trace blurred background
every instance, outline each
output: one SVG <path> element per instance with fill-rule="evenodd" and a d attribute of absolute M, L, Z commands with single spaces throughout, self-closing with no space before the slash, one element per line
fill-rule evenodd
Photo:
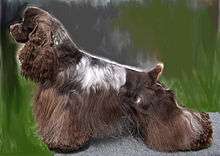
<path fill-rule="evenodd" d="M 220 2 L 217 0 L 113 0 L 2 0 L 0 19 L 1 23 L 0 54 L 0 154 L 7 154 L 22 155 L 26 154 L 37 155 L 52 155 L 40 140 L 36 132 L 36 125 L 32 113 L 32 98 L 34 94 L 35 85 L 31 82 L 26 80 L 20 76 L 16 57 L 16 53 L 19 47 L 10 36 L 8 31 L 9 25 L 20 20 L 23 9 L 27 6 L 33 5 L 43 8 L 56 17 L 63 23 L 73 40 L 82 48 L 91 53 L 111 59 L 120 63 L 148 69 L 152 68 L 157 63 L 162 61 L 165 65 L 165 69 L 161 81 L 172 89 L 176 91 L 178 101 L 183 105 L 197 111 L 220 112 L 220 58 L 219 35 L 220 27 L 219 16 Z"/>

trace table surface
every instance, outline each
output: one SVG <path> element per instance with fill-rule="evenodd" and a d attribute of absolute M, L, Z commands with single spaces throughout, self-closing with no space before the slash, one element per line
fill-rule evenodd
<path fill-rule="evenodd" d="M 154 151 L 148 148 L 144 145 L 142 141 L 138 141 L 135 139 L 131 137 L 117 138 L 118 139 L 97 140 L 91 143 L 91 144 L 88 149 L 85 150 L 80 152 L 69 154 L 55 154 L 55 156 L 220 156 L 220 114 L 218 113 L 209 113 L 212 121 L 213 129 L 214 127 L 213 143 L 211 147 L 198 151 L 181 152 L 171 153 L 166 153 Z"/>

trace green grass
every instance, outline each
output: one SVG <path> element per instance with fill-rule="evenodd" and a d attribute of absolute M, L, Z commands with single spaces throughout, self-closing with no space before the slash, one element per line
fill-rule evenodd
<path fill-rule="evenodd" d="M 176 77 L 180 78 L 183 70 L 186 73 L 190 73 L 194 65 L 194 58 L 200 55 L 200 49 L 210 56 L 213 55 L 213 48 L 215 48 L 216 38 L 216 29 L 213 21 L 211 20 L 215 17 L 212 17 L 208 7 L 200 8 L 202 9 L 193 10 L 189 5 L 187 0 L 179 0 L 175 2 L 169 1 L 159 0 L 156 0 L 143 3 L 133 2 L 124 4 L 120 8 L 120 13 L 118 18 L 114 20 L 114 25 L 124 31 L 126 30 L 130 33 L 132 40 L 132 44 L 138 49 L 142 49 L 146 51 L 157 55 L 161 61 L 165 62 L 166 70 L 166 75 L 172 77 Z"/>
<path fill-rule="evenodd" d="M 191 74 L 187 74 L 183 73 L 181 79 L 163 78 L 162 81 L 166 83 L 171 88 L 175 90 L 177 94 L 178 100 L 181 104 L 188 107 L 198 111 L 219 112 L 220 112 L 220 95 L 219 97 L 220 89 L 220 74 L 219 70 L 220 64 L 220 49 L 216 49 L 214 53 L 213 58 L 211 58 L 204 53 L 206 52 L 201 52 L 197 59 L 199 63 L 198 62 L 194 68 L 192 68 Z M 209 60 L 211 59 L 212 61 Z"/>
<path fill-rule="evenodd" d="M 19 78 L 19 83 L 21 86 L 19 91 L 21 97 L 13 99 L 10 104 L 11 105 L 19 107 L 19 108 L 13 110 L 13 108 L 12 107 L 10 111 L 6 110 L 8 109 L 6 105 L 10 105 L 8 104 L 10 103 L 4 104 L 2 98 L 1 101 L 1 120 L 1 131 L 1 135 L 0 133 L 1 138 L 0 140 L 2 141 L 0 145 L 1 149 L 0 154 L 23 155 L 48 155 L 49 153 L 46 146 L 42 143 L 41 142 L 36 132 L 36 126 L 32 113 L 32 97 L 33 89 L 34 87 L 32 83 L 28 82 L 22 78 L 20 76 Z M 10 115 L 9 115 L 5 113 L 10 112 Z"/>

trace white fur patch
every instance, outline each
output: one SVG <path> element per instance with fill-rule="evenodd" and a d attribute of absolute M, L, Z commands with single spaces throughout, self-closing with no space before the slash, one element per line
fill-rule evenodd
<path fill-rule="evenodd" d="M 116 90 L 119 90 L 121 86 L 125 84 L 126 80 L 126 72 L 125 68 L 120 67 L 113 64 L 107 63 L 105 61 L 105 65 L 104 66 L 92 65 L 90 60 L 87 56 L 83 56 L 85 57 L 82 57 L 79 63 L 76 67 L 76 80 L 81 83 L 82 89 L 84 89 L 88 91 L 88 93 L 90 89 L 92 89 L 96 90 L 97 88 L 104 87 L 105 89 L 109 89 L 111 87 Z"/>

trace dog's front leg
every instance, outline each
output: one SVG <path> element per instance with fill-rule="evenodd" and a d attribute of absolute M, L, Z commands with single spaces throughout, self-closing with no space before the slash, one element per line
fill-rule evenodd
<path fill-rule="evenodd" d="M 40 132 L 44 142 L 47 144 L 49 149 L 58 152 L 67 153 L 77 151 L 85 147 L 88 147 L 88 143 L 90 139 L 90 134 L 87 132 L 80 129 L 79 124 L 74 118 L 74 114 L 72 114 L 69 110 L 65 110 L 60 116 L 56 118 L 52 118 L 49 122 L 45 127 L 41 129 L 41 132 Z"/>

